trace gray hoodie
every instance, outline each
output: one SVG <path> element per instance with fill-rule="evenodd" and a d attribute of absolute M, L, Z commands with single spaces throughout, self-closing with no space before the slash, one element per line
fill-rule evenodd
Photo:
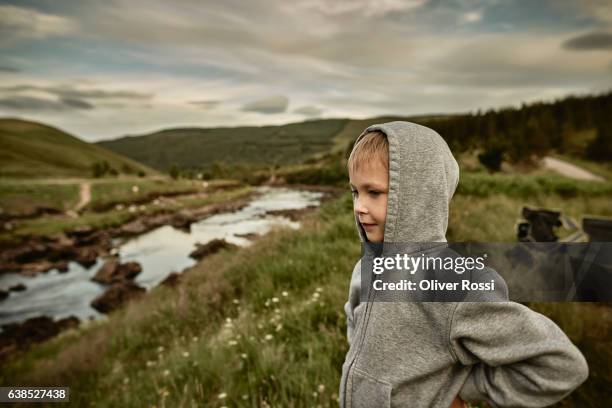
<path fill-rule="evenodd" d="M 503 289 L 500 301 L 469 302 L 360 302 L 361 259 L 352 272 L 348 301 L 344 307 L 347 318 L 347 337 L 350 346 L 343 365 L 339 393 L 340 407 L 370 408 L 383 407 L 449 407 L 456 395 L 468 402 L 485 401 L 493 407 L 543 407 L 557 402 L 586 380 L 589 368 L 583 356 L 558 326 L 548 318 L 518 303 L 508 301 L 507 290 Z M 384 241 L 398 243 L 405 242 L 424 243 L 446 242 L 449 204 L 459 181 L 459 167 L 445 141 L 433 130 L 413 123 L 397 121 L 368 127 L 356 140 L 370 131 L 379 130 L 386 134 L 389 142 L 389 189 Z M 356 226 L 362 242 L 368 241 L 365 232 L 355 215 Z"/>

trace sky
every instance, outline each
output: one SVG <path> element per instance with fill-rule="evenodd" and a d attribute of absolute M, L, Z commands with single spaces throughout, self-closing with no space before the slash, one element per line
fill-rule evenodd
<path fill-rule="evenodd" d="M 612 89 L 612 0 L 502 0 L 498 1 L 432 0 L 301 0 L 281 1 L 261 0 L 235 1 L 174 0 L 0 1 L 0 117 L 15 117 L 43 122 L 92 142 L 177 127 L 207 127 L 281 124 L 319 118 L 363 118 L 379 116 L 471 112 L 508 107 L 536 101 L 551 101 L 570 95 L 601 93 Z"/>

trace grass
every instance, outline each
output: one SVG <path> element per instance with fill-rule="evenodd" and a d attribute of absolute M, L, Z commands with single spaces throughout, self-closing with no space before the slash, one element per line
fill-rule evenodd
<path fill-rule="evenodd" d="M 142 206 L 135 206 L 134 211 L 130 211 L 129 201 L 122 209 L 113 208 L 107 211 L 101 212 L 88 211 L 77 218 L 72 218 L 65 216 L 49 216 L 19 221 L 11 232 L 0 233 L 0 242 L 18 242 L 31 235 L 52 236 L 75 229 L 79 227 L 89 226 L 95 229 L 114 227 L 121 225 L 144 215 L 151 215 L 166 212 L 174 212 L 184 208 L 198 207 L 210 204 L 220 203 L 245 197 L 253 191 L 249 185 L 226 190 L 214 191 L 208 194 L 192 195 L 181 197 L 176 197 L 171 200 L 155 203 L 148 203 Z M 161 194 L 160 190 L 155 190 L 157 194 Z"/>
<path fill-rule="evenodd" d="M 602 182 L 577 180 L 554 174 L 536 175 L 489 174 L 485 172 L 462 172 L 456 194 L 472 196 L 485 197 L 494 194 L 499 194 L 526 199 L 536 196 L 556 195 L 565 198 L 584 196 L 592 197 L 605 196 L 612 196 L 612 182 Z"/>
<path fill-rule="evenodd" d="M 328 151 L 333 143 L 332 137 L 340 132 L 348 119 L 320 119 L 277 126 L 209 128 L 187 128 L 169 129 L 145 135 L 124 137 L 119 139 L 99 142 L 101 146 L 162 171 L 168 171 L 174 164 L 184 169 L 193 169 L 210 170 L 215 167 L 215 162 L 229 164 L 242 164 L 252 166 L 272 166 L 277 163 L 282 164 L 299 163 L 314 154 Z"/>
<path fill-rule="evenodd" d="M 119 174 L 131 174 L 135 175 L 141 172 L 147 175 L 157 174 L 146 166 L 112 152 L 94 144 L 90 144 L 58 129 L 38 123 L 16 119 L 0 119 L 0 177 L 38 178 L 43 177 L 88 177 L 92 175 L 92 166 L 96 163 L 107 162 L 109 166 Z"/>
<path fill-rule="evenodd" d="M 96 183 L 92 185 L 91 192 L 91 200 L 87 208 L 97 211 L 103 210 L 112 207 L 116 204 L 125 204 L 145 202 L 150 201 L 158 195 L 169 195 L 194 193 L 203 191 L 202 182 L 193 180 L 180 180 L 154 179 L 152 180 L 133 180 Z"/>
<path fill-rule="evenodd" d="M 265 401 L 272 405 L 291 406 L 295 400 L 316 402 L 328 407 L 336 403 L 333 394 L 337 392 L 337 373 L 346 352 L 345 327 L 342 305 L 345 294 L 346 265 L 354 262 L 360 252 L 359 244 L 355 241 L 352 218 L 346 216 L 347 200 L 327 206 L 316 220 L 310 220 L 302 235 L 286 230 L 275 230 L 269 237 L 242 251 L 240 256 L 225 251 L 207 259 L 185 274 L 185 280 L 176 293 L 164 287 L 157 288 L 141 302 L 135 302 L 112 316 L 107 323 L 95 322 L 77 331 L 68 332 L 40 346 L 1 369 L 0 379 L 2 383 L 70 384 L 73 405 L 88 405 L 93 401 L 102 406 L 139 406 L 151 404 L 169 406 L 218 406 L 239 403 L 249 406 L 260 406 Z M 320 252 L 323 242 L 328 242 L 326 251 Z M 222 393 L 228 394 L 224 400 L 217 397 Z M 274 336 L 266 341 L 266 334 Z"/>
<path fill-rule="evenodd" d="M 93 322 L 39 345 L 0 368 L 0 381 L 4 384 L 67 385 L 71 387 L 71 402 L 77 406 L 243 406 L 248 407 L 271 406 L 336 406 L 341 364 L 347 351 L 345 314 L 342 307 L 346 299 L 350 272 L 361 253 L 351 211 L 353 201 L 348 193 L 340 199 L 327 203 L 305 220 L 301 231 L 278 229 L 248 248 L 217 253 L 185 272 L 181 284 L 174 290 L 164 287 L 155 288 L 148 296 L 111 315 L 108 321 Z M 608 304 L 572 303 L 540 303 L 531 306 L 555 320 L 587 357 L 591 370 L 590 379 L 559 406 L 597 407 L 606 400 L 611 378 L 612 350 L 608 333 L 612 311 Z M 495 230 L 507 230 L 510 226 L 499 221 L 515 216 L 522 199 L 493 194 L 485 197 L 459 195 L 454 199 L 449 227 L 455 238 L 514 241 L 511 232 L 495 236 Z M 606 197 L 593 201 L 580 197 L 550 196 L 542 199 L 542 205 L 555 204 L 569 212 L 578 213 L 584 209 L 603 210 Z"/>
<path fill-rule="evenodd" d="M 79 188 L 78 184 L 43 184 L 16 182 L 10 182 L 2 181 L 0 184 L 0 207 L 2 210 L 0 214 L 11 216 L 26 216 L 35 214 L 37 209 L 44 208 L 52 209 L 63 212 L 75 206 L 79 199 Z"/>

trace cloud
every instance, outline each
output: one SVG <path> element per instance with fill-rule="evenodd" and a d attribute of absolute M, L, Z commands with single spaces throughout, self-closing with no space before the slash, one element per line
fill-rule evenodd
<path fill-rule="evenodd" d="M 293 112 L 297 114 L 303 115 L 309 117 L 316 117 L 320 116 L 323 112 L 323 109 L 319 108 L 315 106 L 305 106 L 295 109 Z"/>
<path fill-rule="evenodd" d="M 278 124 L 302 120 L 306 117 L 366 117 L 397 113 L 457 112 L 478 108 L 489 108 L 610 86 L 610 57 L 603 52 L 582 53 L 578 59 L 571 39 L 608 30 L 605 1 L 589 0 L 567 0 L 534 2 L 462 0 L 375 1 L 371 0 L 296 0 L 269 7 L 267 0 L 253 0 L 236 7 L 234 1 L 184 0 L 177 2 L 149 2 L 145 0 L 95 0 L 75 3 L 45 2 L 45 13 L 28 9 L 33 13 L 54 16 L 73 23 L 72 36 L 61 29 L 37 29 L 47 42 L 8 49 L 0 65 L 20 67 L 20 73 L 0 76 L 0 98 L 5 101 L 16 96 L 40 99 L 39 106 L 74 105 L 64 114 L 39 114 L 40 118 L 93 137 L 186 124 L 209 126 Z M 16 37 L 36 39 L 24 32 Z M 88 115 L 71 115 L 75 110 Z"/>
<path fill-rule="evenodd" d="M 604 32 L 594 32 L 591 33 L 580 35 L 567 40 L 562 45 L 563 48 L 570 50 L 584 51 L 601 50 L 612 50 L 612 33 Z"/>
<path fill-rule="evenodd" d="M 85 109 L 89 110 L 94 108 L 94 106 L 88 102 L 87 101 L 75 98 L 61 98 L 60 100 L 64 105 L 75 108 L 80 109 Z"/>
<path fill-rule="evenodd" d="M 0 5 L 0 44 L 6 45 L 11 44 L 26 40 L 38 40 L 53 37 L 65 36 L 75 33 L 78 29 L 78 24 L 74 21 L 68 18 L 51 14 L 47 14 L 31 8 L 20 7 L 9 5 Z"/>
<path fill-rule="evenodd" d="M 24 84 L 26 85 L 17 85 L 0 87 L 0 92 L 8 92 L 15 93 L 32 91 L 45 93 L 63 98 L 77 98 L 100 99 L 118 99 L 141 100 L 149 100 L 154 96 L 150 93 L 145 93 L 129 91 L 110 91 L 90 88 L 88 89 L 82 89 L 67 85 L 61 85 L 45 86 Z"/>
<path fill-rule="evenodd" d="M 212 100 L 196 100 L 194 101 L 189 101 L 188 103 L 195 106 L 200 107 L 204 109 L 212 109 L 218 106 L 221 102 L 222 101 Z"/>
<path fill-rule="evenodd" d="M 74 109 L 92 109 L 93 106 L 83 101 L 71 99 L 51 99 L 29 96 L 12 96 L 14 97 L 0 98 L 0 107 L 10 110 L 19 111 L 32 111 L 53 112 L 74 111 Z"/>
<path fill-rule="evenodd" d="M 16 73 L 21 71 L 17 68 L 10 66 L 0 66 L 0 72 L 12 73 Z"/>
<path fill-rule="evenodd" d="M 314 11 L 321 14 L 335 17 L 340 15 L 353 14 L 360 14 L 369 17 L 383 16 L 386 14 L 396 12 L 403 12 L 417 8 L 426 3 L 426 0 L 338 0 L 334 1 L 316 0 L 301 0 L 292 2 L 292 6 L 300 10 Z"/>
<path fill-rule="evenodd" d="M 276 95 L 248 103 L 242 107 L 242 111 L 250 111 L 268 114 L 282 113 L 286 111 L 289 103 L 289 99 L 285 96 L 281 95 Z"/>
<path fill-rule="evenodd" d="M 474 11 L 468 12 L 462 15 L 461 20 L 466 23 L 474 23 L 482 20 L 483 16 L 483 12 L 476 10 L 478 11 Z"/>

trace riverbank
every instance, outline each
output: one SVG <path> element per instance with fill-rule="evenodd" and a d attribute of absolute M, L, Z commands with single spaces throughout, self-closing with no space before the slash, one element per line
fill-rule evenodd
<path fill-rule="evenodd" d="M 355 227 L 350 194 L 346 191 L 340 199 L 326 202 L 318 210 L 303 215 L 301 230 L 276 230 L 238 252 L 222 251 L 187 269 L 175 286 L 157 286 L 145 297 L 110 315 L 108 319 L 65 331 L 58 336 L 5 363 L 0 369 L 0 381 L 5 384 L 36 385 L 70 385 L 72 403 L 78 406 L 265 406 L 320 405 L 326 407 L 337 406 L 337 393 L 340 371 L 346 350 L 346 318 L 343 311 L 351 270 L 361 254 Z M 586 185 L 576 187 L 576 194 L 543 193 L 525 198 L 523 193 L 533 187 L 533 179 L 511 178 L 516 194 L 499 193 L 506 186 L 483 182 L 484 188 L 469 184 L 452 200 L 448 240 L 503 242 L 515 241 L 514 225 L 523 204 L 555 208 L 573 217 L 589 214 L 611 216 L 610 194 L 589 195 Z M 554 320 L 580 349 L 589 362 L 590 378 L 560 406 L 596 407 L 606 400 L 612 377 L 609 368 L 612 358 L 609 338 L 612 310 L 609 304 L 577 303 L 542 303 L 529 306 Z"/>
<path fill-rule="evenodd" d="M 235 185 L 235 186 L 172 198 L 161 196 L 149 202 L 147 206 L 126 205 L 104 212 L 91 212 L 77 219 L 46 216 L 30 222 L 30 228 L 34 222 L 39 226 L 48 225 L 53 226 L 47 229 L 33 227 L 35 232 L 5 241 L 0 257 L 0 273 L 17 272 L 30 276 L 53 269 L 66 271 L 68 261 L 75 261 L 85 267 L 91 267 L 98 257 L 107 255 L 112 247 L 111 239 L 138 235 L 162 225 L 172 225 L 179 228 L 188 228 L 191 223 L 216 213 L 236 210 L 247 203 L 252 193 L 251 186 Z M 22 232 L 29 227 L 24 225 L 16 233 Z"/>
<path fill-rule="evenodd" d="M 241 246 L 264 235 L 268 225 L 283 224 L 291 225 L 320 204 L 338 196 L 339 190 L 314 186 L 256 187 L 249 187 L 245 194 L 237 195 L 245 188 L 226 191 L 231 200 L 190 209 L 184 209 L 177 213 L 165 213 L 146 218 L 139 218 L 115 229 L 96 231 L 90 229 L 78 232 L 78 242 L 70 241 L 77 248 L 86 248 L 96 254 L 87 265 L 81 267 L 65 261 L 66 271 L 57 270 L 35 279 L 25 278 L 17 282 L 13 273 L 0 280 L 0 284 L 12 290 L 19 286 L 20 298 L 0 299 L 4 312 L 0 317 L 0 359 L 32 342 L 44 340 L 67 327 L 64 320 L 42 319 L 40 313 L 58 317 L 75 314 L 82 319 L 94 317 L 88 303 L 99 312 L 109 313 L 131 299 L 141 296 L 148 289 L 159 284 L 174 284 L 181 276 L 181 270 L 204 257 L 223 249 Z M 50 265 L 49 257 L 60 252 L 54 247 L 55 252 L 41 249 L 31 254 L 43 257 L 38 263 Z M 33 317 L 19 324 L 14 323 L 24 312 Z M 54 306 L 59 304 L 80 305 L 78 309 Z M 23 275 L 33 276 L 32 269 L 24 269 Z M 35 298 L 27 297 L 31 285 Z M 39 305 L 37 314 L 30 303 Z M 75 253 L 66 247 L 66 254 Z M 90 280 L 103 285 L 92 284 Z M 284 218 L 292 221 L 281 222 Z M 47 296 L 45 292 L 54 293 Z"/>

